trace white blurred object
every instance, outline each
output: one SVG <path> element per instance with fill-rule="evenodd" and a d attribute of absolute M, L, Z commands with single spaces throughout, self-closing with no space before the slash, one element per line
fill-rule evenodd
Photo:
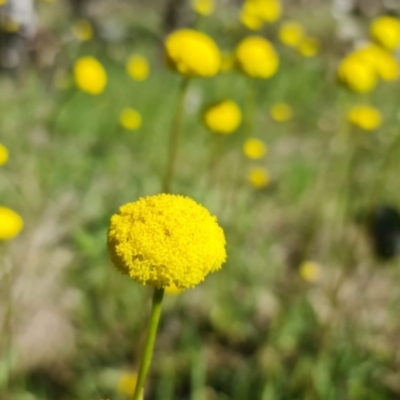
<path fill-rule="evenodd" d="M 21 27 L 21 32 L 25 37 L 31 38 L 37 33 L 38 27 L 37 18 L 36 14 L 33 0 L 8 0 L 4 8 L 4 13 Z"/>

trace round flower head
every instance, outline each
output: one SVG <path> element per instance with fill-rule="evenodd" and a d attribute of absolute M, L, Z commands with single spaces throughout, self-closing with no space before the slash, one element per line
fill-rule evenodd
<path fill-rule="evenodd" d="M 0 240 L 8 240 L 13 238 L 19 234 L 23 227 L 23 220 L 19 214 L 12 210 L 6 207 L 0 207 Z"/>
<path fill-rule="evenodd" d="M 298 47 L 304 38 L 305 34 L 303 26 L 299 23 L 294 21 L 289 21 L 282 24 L 282 25 L 279 31 L 279 38 L 281 42 L 287 46 L 295 48 Z"/>
<path fill-rule="evenodd" d="M 93 30 L 92 26 L 89 21 L 84 19 L 80 19 L 73 24 L 72 29 L 72 33 L 75 37 L 77 39 L 80 41 L 88 41 L 92 39 L 93 37 Z"/>
<path fill-rule="evenodd" d="M 268 22 L 272 22 L 276 21 L 280 17 L 282 10 L 281 4 L 279 0 L 248 0 L 244 2 L 241 12 L 240 17 L 242 24 L 251 30 L 257 30 L 261 29 L 264 23 Z"/>
<path fill-rule="evenodd" d="M 9 158 L 9 154 L 8 150 L 5 146 L 0 143 L 0 166 L 1 166 L 7 163 Z"/>
<path fill-rule="evenodd" d="M 103 67 L 99 61 L 94 58 L 89 56 L 79 58 L 75 63 L 74 68 L 74 76 L 75 82 L 79 89 L 92 95 L 97 95 L 101 94 L 104 90 L 107 83 L 107 75 Z"/>
<path fill-rule="evenodd" d="M 222 134 L 229 134 L 234 132 L 239 126 L 242 120 L 242 114 L 240 109 L 236 103 L 231 100 L 225 100 L 213 105 L 206 110 L 204 114 L 204 123 L 212 132 Z"/>
<path fill-rule="evenodd" d="M 310 283 L 314 283 L 318 282 L 321 278 L 322 274 L 321 267 L 321 265 L 316 262 L 312 261 L 304 261 L 299 267 L 299 271 L 300 275 L 305 281 Z"/>
<path fill-rule="evenodd" d="M 140 55 L 132 55 L 128 60 L 126 67 L 127 72 L 130 76 L 133 79 L 139 81 L 143 81 L 147 79 L 148 78 L 150 69 L 149 64 L 146 58 Z"/>
<path fill-rule="evenodd" d="M 254 187 L 258 189 L 260 189 L 264 188 L 268 186 L 270 182 L 270 176 L 268 172 L 265 168 L 260 167 L 256 167 L 256 168 L 251 169 L 248 175 L 248 180 L 250 184 Z"/>
<path fill-rule="evenodd" d="M 220 69 L 221 57 L 220 52 L 216 44 L 211 37 L 201 32 L 190 29 L 182 29 L 174 32 L 169 35 L 165 42 L 166 55 L 169 65 L 179 73 L 185 76 L 191 76 L 210 77 L 216 75 Z"/>
<path fill-rule="evenodd" d="M 124 396 L 131 397 L 132 397 L 135 391 L 138 376 L 135 372 L 123 372 L 119 378 L 118 383 L 118 392 Z"/>
<path fill-rule="evenodd" d="M 400 44 L 400 19 L 390 16 L 382 16 L 373 21 L 370 28 L 370 32 L 371 36 L 376 42 L 384 47 L 389 50 L 395 50 Z"/>
<path fill-rule="evenodd" d="M 134 130 L 139 129 L 142 123 L 142 118 L 140 114 L 134 109 L 130 108 L 124 108 L 120 114 L 119 119 L 120 124 L 126 129 L 129 130 Z"/>
<path fill-rule="evenodd" d="M 348 120 L 353 124 L 364 130 L 371 131 L 376 129 L 380 127 L 382 123 L 382 119 L 381 114 L 378 109 L 370 106 L 362 105 L 357 105 L 351 109 L 348 115 Z"/>
<path fill-rule="evenodd" d="M 192 7 L 197 14 L 205 16 L 212 14 L 215 8 L 215 0 L 192 0 Z"/>
<path fill-rule="evenodd" d="M 205 279 L 206 275 L 220 268 L 226 258 L 225 241 L 224 233 L 214 217 L 204 207 L 187 197 L 168 194 L 161 194 L 142 198 L 135 202 L 126 204 L 120 208 L 118 213 L 112 216 L 108 234 L 108 246 L 111 258 L 116 268 L 142 284 L 146 284 L 159 288 L 164 288 L 174 284 L 180 289 L 194 287 Z"/>
<path fill-rule="evenodd" d="M 285 122 L 291 119 L 293 115 L 292 107 L 288 104 L 283 102 L 278 102 L 270 109 L 271 117 L 277 122 Z"/>
<path fill-rule="evenodd" d="M 315 56 L 318 52 L 320 48 L 320 43 L 318 39 L 314 37 L 308 36 L 301 41 L 297 48 L 300 54 L 304 56 L 305 57 L 311 57 Z"/>
<path fill-rule="evenodd" d="M 243 146 L 243 151 L 246 156 L 251 159 L 258 159 L 262 158 L 266 154 L 267 150 L 266 146 L 261 140 L 253 138 L 251 138 L 246 140 Z"/>
<path fill-rule="evenodd" d="M 244 39 L 240 42 L 236 50 L 236 58 L 239 68 L 246 74 L 252 77 L 257 78 L 266 79 L 272 76 L 277 72 L 279 64 L 279 58 L 274 48 L 270 42 L 263 38 L 258 36 L 252 36 Z"/>

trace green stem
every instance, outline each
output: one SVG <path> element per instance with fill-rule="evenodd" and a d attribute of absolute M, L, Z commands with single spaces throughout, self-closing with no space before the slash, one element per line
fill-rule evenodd
<path fill-rule="evenodd" d="M 162 190 L 164 193 L 168 193 L 171 191 L 171 187 L 174 175 L 176 159 L 178 153 L 180 133 L 182 125 L 183 114 L 184 110 L 184 102 L 190 80 L 189 78 L 185 78 L 182 82 L 179 93 L 175 115 L 170 133 L 169 150 L 168 160 L 166 170 L 166 174 L 164 178 Z"/>
<path fill-rule="evenodd" d="M 145 345 L 140 364 L 139 372 L 134 394 L 133 396 L 133 400 L 138 400 L 142 399 L 146 377 L 150 367 L 157 330 L 161 313 L 163 296 L 164 294 L 164 289 L 155 288 L 154 290 L 150 320 Z"/>

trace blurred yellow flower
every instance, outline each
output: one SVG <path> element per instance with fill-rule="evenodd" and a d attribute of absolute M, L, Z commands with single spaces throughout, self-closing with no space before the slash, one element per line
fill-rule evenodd
<path fill-rule="evenodd" d="M 244 26 L 251 30 L 257 30 L 261 29 L 264 23 L 274 22 L 280 18 L 282 12 L 282 8 L 281 4 L 279 0 L 246 0 L 243 5 L 241 11 L 240 16 L 240 20 Z"/>
<path fill-rule="evenodd" d="M 165 41 L 165 45 L 167 61 L 171 67 L 184 76 L 193 76 L 210 77 L 216 75 L 220 69 L 221 57 L 219 49 L 213 39 L 204 33 L 190 29 L 180 29 L 170 34 Z"/>
<path fill-rule="evenodd" d="M 7 16 L 7 15 L 3 17 L 0 24 L 1 30 L 2 30 L 8 33 L 14 33 L 18 32 L 20 28 L 20 24 L 13 18 L 11 16 Z"/>
<path fill-rule="evenodd" d="M 264 188 L 268 186 L 270 182 L 270 176 L 268 172 L 265 168 L 261 167 L 256 167 L 252 169 L 251 169 L 248 175 L 248 180 L 252 186 L 258 189 L 260 189 Z"/>
<path fill-rule="evenodd" d="M 222 72 L 226 72 L 232 69 L 233 69 L 235 62 L 235 54 L 231 52 L 223 52 L 221 55 L 221 60 L 220 71 Z"/>
<path fill-rule="evenodd" d="M 7 163 L 9 158 L 9 152 L 7 148 L 2 144 L 0 142 L 0 166 L 1 166 Z"/>
<path fill-rule="evenodd" d="M 126 66 L 126 70 L 132 79 L 139 81 L 143 81 L 147 79 L 149 75 L 150 71 L 150 67 L 148 62 L 146 58 L 140 55 L 136 54 L 130 57 L 127 62 Z"/>
<path fill-rule="evenodd" d="M 121 111 L 119 118 L 119 121 L 122 127 L 123 126 L 125 129 L 130 130 L 135 130 L 141 127 L 142 123 L 142 118 L 139 112 L 134 109 L 130 108 L 126 108 Z"/>
<path fill-rule="evenodd" d="M 266 79 L 272 76 L 277 72 L 279 65 L 279 57 L 271 43 L 267 40 L 258 36 L 251 36 L 242 40 L 236 48 L 236 60 L 239 67 L 244 73 L 252 77 Z"/>
<path fill-rule="evenodd" d="M 245 142 L 243 146 L 243 151 L 246 156 L 251 159 L 259 159 L 265 156 L 267 149 L 266 145 L 260 140 L 255 138 L 250 138 L 245 141 Z"/>
<path fill-rule="evenodd" d="M 314 37 L 308 36 L 302 40 L 298 46 L 298 50 L 302 56 L 307 57 L 312 57 L 316 55 L 319 51 L 320 47 L 320 43 L 318 39 Z"/>
<path fill-rule="evenodd" d="M 299 270 L 300 276 L 306 281 L 310 283 L 315 283 L 319 281 L 321 279 L 322 275 L 322 270 L 321 265 L 316 262 L 312 261 L 305 261 L 300 265 Z"/>
<path fill-rule="evenodd" d="M 338 70 L 338 74 L 339 80 L 343 83 L 350 89 L 356 92 L 363 93 L 371 91 L 376 87 L 377 81 L 377 74 L 375 70 L 372 66 L 368 64 L 356 57 L 349 55 L 343 60 L 339 66 Z"/>
<path fill-rule="evenodd" d="M 287 46 L 295 48 L 298 47 L 303 40 L 305 36 L 305 32 L 303 27 L 300 23 L 293 21 L 287 21 L 281 25 L 279 32 L 279 38 L 281 42 Z"/>
<path fill-rule="evenodd" d="M 79 89 L 92 95 L 97 95 L 101 94 L 104 90 L 106 86 L 107 82 L 107 75 L 105 70 L 101 63 L 96 59 L 90 56 L 85 56 L 78 59 L 75 63 L 73 73 L 74 71 L 74 79 L 76 84 Z"/>
<path fill-rule="evenodd" d="M 136 387 L 137 379 L 138 377 L 136 373 L 132 372 L 124 372 L 120 377 L 118 381 L 118 384 L 117 388 L 118 392 L 124 396 L 128 397 L 132 397 L 134 393 Z"/>
<path fill-rule="evenodd" d="M 160 194 L 142 198 L 135 202 L 129 203 L 121 207 L 118 213 L 112 216 L 108 234 L 108 246 L 111 258 L 116 268 L 142 284 L 146 284 L 159 288 L 164 288 L 174 284 L 180 289 L 184 289 L 196 286 L 210 273 L 220 269 L 226 259 L 225 240 L 224 232 L 218 224 L 216 218 L 210 214 L 208 210 L 191 199 L 180 195 Z"/>
<path fill-rule="evenodd" d="M 229 134 L 234 132 L 239 126 L 242 120 L 242 115 L 241 111 L 239 107 L 236 103 L 231 100 L 224 100 L 207 108 L 203 116 L 204 122 L 208 129 L 215 133 L 224 134 Z"/>
<path fill-rule="evenodd" d="M 92 39 L 93 37 L 93 29 L 91 24 L 88 20 L 82 19 L 80 19 L 73 24 L 72 28 L 72 32 L 75 37 L 76 38 L 81 41 L 88 41 Z"/>
<path fill-rule="evenodd" d="M 384 47 L 389 50 L 395 50 L 400 44 L 400 21 L 398 18 L 390 16 L 383 16 L 374 20 L 371 25 L 370 30 L 371 37 L 378 43 Z"/>
<path fill-rule="evenodd" d="M 192 0 L 192 7 L 196 13 L 205 16 L 212 14 L 215 8 L 215 0 Z"/>
<path fill-rule="evenodd" d="M 165 289 L 165 293 L 168 295 L 177 295 L 183 292 L 185 290 L 178 288 L 173 282 L 172 284 L 166 287 Z"/>
<path fill-rule="evenodd" d="M 12 210 L 6 207 L 0 207 L 0 240 L 8 240 L 13 238 L 19 234 L 23 227 L 23 220 L 19 214 Z"/>
<path fill-rule="evenodd" d="M 7 0 L 0 0 L 0 6 L 5 5 L 7 2 Z"/>
<path fill-rule="evenodd" d="M 293 111 L 290 105 L 284 102 L 279 102 L 275 104 L 274 104 L 270 111 L 271 117 L 277 122 L 284 122 L 290 120 L 293 116 Z"/>
<path fill-rule="evenodd" d="M 380 127 L 382 123 L 382 118 L 381 114 L 379 110 L 373 107 L 364 105 L 357 105 L 351 109 L 348 115 L 348 120 L 353 124 L 364 130 L 371 131 L 376 129 Z"/>

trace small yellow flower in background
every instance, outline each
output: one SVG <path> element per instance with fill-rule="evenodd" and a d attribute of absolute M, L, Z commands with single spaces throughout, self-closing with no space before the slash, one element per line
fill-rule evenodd
<path fill-rule="evenodd" d="M 374 20 L 371 25 L 370 30 L 370 34 L 373 39 L 379 44 L 383 46 L 387 49 L 392 51 L 396 49 L 400 44 L 400 21 L 398 18 L 390 16 L 383 16 Z"/>
<path fill-rule="evenodd" d="M 298 49 L 299 53 L 305 57 L 312 57 L 316 55 L 319 51 L 320 47 L 320 43 L 318 39 L 309 35 L 302 40 L 298 46 L 297 51 Z"/>
<path fill-rule="evenodd" d="M 246 0 L 243 5 L 240 16 L 240 20 L 244 26 L 251 30 L 257 30 L 261 29 L 264 23 L 269 23 L 274 22 L 280 18 L 282 12 L 282 8 L 281 4 L 279 0 Z"/>
<path fill-rule="evenodd" d="M 108 234 L 108 247 L 112 261 L 117 269 L 142 284 L 146 284 L 159 288 L 164 288 L 174 284 L 180 289 L 186 289 L 195 286 L 204 280 L 208 274 L 219 269 L 226 259 L 225 240 L 224 232 L 217 222 L 216 217 L 212 216 L 208 210 L 190 198 L 178 195 L 166 194 L 161 194 L 142 198 L 137 201 L 121 206 L 118 213 L 112 216 Z"/>
<path fill-rule="evenodd" d="M 251 138 L 246 140 L 243 146 L 243 151 L 246 156 L 251 159 L 260 159 L 266 155 L 267 149 L 266 145 L 260 140 L 255 138 Z"/>
<path fill-rule="evenodd" d="M 19 214 L 12 210 L 6 207 L 0 207 L 0 240 L 8 240 L 13 238 L 19 234 L 23 227 L 23 220 Z"/>
<path fill-rule="evenodd" d="M 180 29 L 170 34 L 165 41 L 165 45 L 167 61 L 170 66 L 179 73 L 185 76 L 191 76 L 210 77 L 215 75 L 219 72 L 221 61 L 221 57 L 219 49 L 213 39 L 204 33 L 190 29 Z"/>
<path fill-rule="evenodd" d="M 364 105 L 357 105 L 351 109 L 348 115 L 348 120 L 353 124 L 364 130 L 371 131 L 376 129 L 380 127 L 382 123 L 382 118 L 381 114 L 379 110 L 373 107 Z"/>
<path fill-rule="evenodd" d="M 254 187 L 258 189 L 260 189 L 264 188 L 268 186 L 270 182 L 270 176 L 268 172 L 265 168 L 261 167 L 256 167 L 252 169 L 251 169 L 248 175 L 248 180 L 250 184 Z"/>
<path fill-rule="evenodd" d="M 178 288 L 173 282 L 172 284 L 166 287 L 165 289 L 165 293 L 172 296 L 177 295 L 183 292 L 185 290 Z"/>
<path fill-rule="evenodd" d="M 284 102 L 279 102 L 274 105 L 273 106 L 270 111 L 271 117 L 277 122 L 285 122 L 289 120 L 293 117 L 293 111 L 290 105 Z"/>
<path fill-rule="evenodd" d="M 107 75 L 105 70 L 101 63 L 96 59 L 90 56 L 85 56 L 78 59 L 75 63 L 73 73 L 74 71 L 74 77 L 77 87 L 83 91 L 92 95 L 97 95 L 101 94 L 104 90 L 106 86 L 107 82 Z"/>
<path fill-rule="evenodd" d="M 241 123 L 242 119 L 242 115 L 241 111 L 239 107 L 236 103 L 231 100 L 224 100 L 207 108 L 203 116 L 204 122 L 208 129 L 215 133 L 224 134 L 231 134 L 238 128 Z"/>
<path fill-rule="evenodd" d="M 126 66 L 126 70 L 132 79 L 139 81 L 143 81 L 147 79 L 149 75 L 150 71 L 150 67 L 148 62 L 146 58 L 140 55 L 136 54 L 130 57 L 127 62 Z"/>
<path fill-rule="evenodd" d="M 124 372 L 120 377 L 118 381 L 118 384 L 117 389 L 119 393 L 127 397 L 132 397 L 134 393 L 136 387 L 137 379 L 138 377 L 136 373 L 132 372 Z"/>
<path fill-rule="evenodd" d="M 281 42 L 287 46 L 295 48 L 298 47 L 303 40 L 305 36 L 305 32 L 303 27 L 300 23 L 293 21 L 287 21 L 281 25 L 278 36 Z"/>
<path fill-rule="evenodd" d="M 349 55 L 343 60 L 339 66 L 338 71 L 338 76 L 339 80 L 343 83 L 350 89 L 356 92 L 361 93 L 366 93 L 372 91 L 376 87 L 378 79 L 377 74 L 375 70 L 372 66 L 356 57 Z"/>
<path fill-rule="evenodd" d="M 306 281 L 310 283 L 315 283 L 319 281 L 321 279 L 322 275 L 322 269 L 320 264 L 316 262 L 312 261 L 306 261 L 300 264 L 299 270 L 300 276 Z"/>
<path fill-rule="evenodd" d="M 0 142 L 0 166 L 1 166 L 7 163 L 9 159 L 9 152 L 7 148 L 2 144 Z"/>
<path fill-rule="evenodd" d="M 7 0 L 0 0 L 0 6 L 2 6 L 6 4 L 7 2 Z"/>
<path fill-rule="evenodd" d="M 93 28 L 91 24 L 88 20 L 82 19 L 80 19 L 73 24 L 72 28 L 72 32 L 75 38 L 81 41 L 88 41 L 92 39 L 93 37 Z"/>
<path fill-rule="evenodd" d="M 223 52 L 221 55 L 221 60 L 220 71 L 222 72 L 226 72 L 233 69 L 235 62 L 235 54 L 231 52 Z"/>
<path fill-rule="evenodd" d="M 196 13 L 201 14 L 199 15 L 207 16 L 212 14 L 215 8 L 215 0 L 192 0 L 192 7 Z"/>
<path fill-rule="evenodd" d="M 0 25 L 1 29 L 2 30 L 8 33 L 17 33 L 20 29 L 20 25 L 16 20 L 9 16 L 5 16 L 2 20 Z"/>
<path fill-rule="evenodd" d="M 130 108 L 124 108 L 120 114 L 119 119 L 120 124 L 126 129 L 129 130 L 135 130 L 139 128 L 142 124 L 142 118 L 139 112 L 134 109 Z"/>
<path fill-rule="evenodd" d="M 236 60 L 239 67 L 244 73 L 252 77 L 264 79 L 270 78 L 272 76 L 277 72 L 279 65 L 279 57 L 271 43 L 267 40 L 258 36 L 251 36 L 242 40 L 237 47 L 235 54 L 236 54 Z"/>

